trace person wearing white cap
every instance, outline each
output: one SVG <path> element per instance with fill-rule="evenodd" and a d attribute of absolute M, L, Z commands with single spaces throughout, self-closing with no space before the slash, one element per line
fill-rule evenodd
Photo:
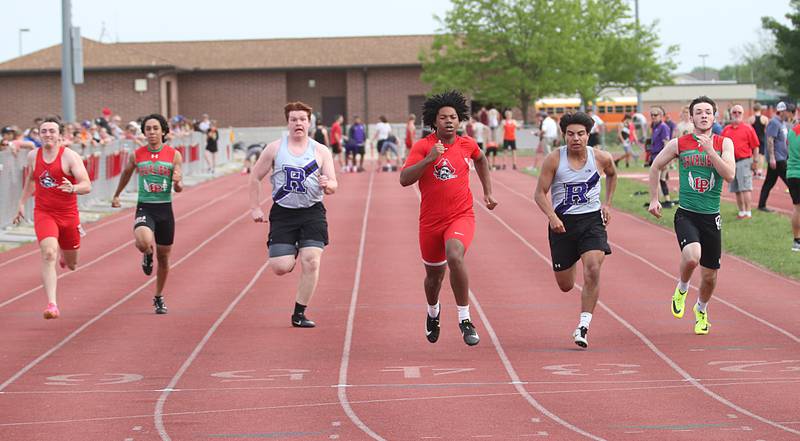
<path fill-rule="evenodd" d="M 779 178 L 788 186 L 786 173 L 787 167 L 788 152 L 787 145 L 787 129 L 786 124 L 793 116 L 795 109 L 795 105 L 791 103 L 787 104 L 783 102 L 779 102 L 776 107 L 776 113 L 774 117 L 770 119 L 769 123 L 766 129 L 767 145 L 767 157 L 768 163 L 767 174 L 763 185 L 760 194 L 758 206 L 758 210 L 765 212 L 771 212 L 772 210 L 768 208 L 766 204 L 770 192 Z"/>

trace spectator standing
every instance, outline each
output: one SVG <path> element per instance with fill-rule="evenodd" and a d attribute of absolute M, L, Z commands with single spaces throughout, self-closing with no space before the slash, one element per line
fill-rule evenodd
<path fill-rule="evenodd" d="M 334 164 L 337 164 L 344 173 L 344 162 L 342 157 L 343 143 L 342 125 L 343 121 L 343 115 L 338 115 L 332 125 L 329 135 L 330 141 L 330 145 L 334 162 Z"/>
<path fill-rule="evenodd" d="M 669 140 L 672 132 L 667 124 L 663 121 L 664 115 L 664 111 L 661 107 L 655 106 L 651 108 L 652 128 L 652 138 L 648 163 L 652 163 L 655 158 L 661 151 Z M 674 205 L 670 198 L 668 183 L 669 175 L 666 167 L 661 170 L 659 177 L 661 190 L 665 201 L 662 205 L 665 208 L 670 208 Z"/>
<path fill-rule="evenodd" d="M 768 166 L 764 184 L 761 189 L 758 205 L 758 210 L 765 212 L 773 211 L 767 207 L 767 201 L 771 190 L 779 178 L 787 184 L 787 161 L 788 157 L 787 140 L 788 131 L 785 124 L 790 120 L 795 110 L 795 105 L 790 103 L 789 105 L 783 102 L 779 102 L 776 107 L 776 114 L 769 122 L 766 128 L 767 146 L 767 156 Z"/>
<path fill-rule="evenodd" d="M 218 140 L 219 136 L 217 128 L 215 124 L 211 123 L 206 134 L 206 145 L 204 154 L 208 167 L 208 172 L 213 175 L 215 173 L 216 161 L 216 154 L 218 150 Z"/>
<path fill-rule="evenodd" d="M 759 140 L 759 149 L 754 161 L 756 164 L 756 177 L 763 179 L 762 167 L 766 151 L 766 134 L 765 129 L 769 122 L 769 118 L 761 114 L 762 107 L 759 103 L 755 103 L 753 107 L 754 113 L 749 119 L 748 122 L 754 129 Z"/>
<path fill-rule="evenodd" d="M 735 175 L 729 186 L 730 191 L 736 195 L 736 201 L 738 209 L 737 219 L 746 219 L 752 217 L 751 207 L 752 189 L 752 176 L 757 164 L 753 162 L 753 155 L 757 153 L 759 145 L 758 139 L 754 129 L 748 124 L 744 122 L 744 111 L 742 105 L 734 105 L 730 111 L 732 120 L 730 124 L 723 129 L 722 136 L 731 139 L 734 145 Z"/>

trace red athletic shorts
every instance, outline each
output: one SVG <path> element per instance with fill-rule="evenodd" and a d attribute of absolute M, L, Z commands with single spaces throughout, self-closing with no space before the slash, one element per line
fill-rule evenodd
<path fill-rule="evenodd" d="M 446 264 L 445 243 L 451 239 L 456 239 L 462 242 L 466 251 L 469 247 L 474 237 L 475 225 L 475 219 L 471 216 L 465 216 L 456 219 L 442 229 L 431 231 L 419 231 L 419 238 L 420 247 L 423 263 L 430 266 L 438 266 Z"/>
<path fill-rule="evenodd" d="M 79 217 L 77 213 L 73 215 L 55 215 L 46 211 L 34 210 L 34 226 L 37 237 L 37 240 L 41 242 L 44 238 L 51 237 L 57 238 L 60 248 L 64 250 L 74 250 L 79 249 L 82 229 Z"/>

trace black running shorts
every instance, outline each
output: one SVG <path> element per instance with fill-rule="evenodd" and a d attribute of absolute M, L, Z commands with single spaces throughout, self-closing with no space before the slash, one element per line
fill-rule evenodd
<path fill-rule="evenodd" d="M 295 254 L 299 248 L 312 247 L 324 248 L 329 242 L 326 215 L 326 209 L 321 201 L 310 207 L 293 209 L 283 207 L 274 203 L 269 214 L 270 229 L 268 243 L 270 257 L 274 257 Z"/>
<path fill-rule="evenodd" d="M 674 218 L 674 225 L 677 238 L 681 251 L 686 245 L 696 242 L 701 244 L 701 252 L 700 265 L 706 268 L 713 269 L 720 269 L 721 247 L 721 218 L 719 213 L 713 214 L 705 214 L 697 213 L 681 208 L 677 208 Z"/>
<path fill-rule="evenodd" d="M 136 210 L 134 230 L 140 226 L 144 226 L 151 229 L 154 233 L 156 245 L 172 246 L 174 240 L 175 224 L 171 203 L 139 203 Z"/>
<path fill-rule="evenodd" d="M 787 178 L 787 184 L 793 204 L 796 205 L 800 204 L 800 178 Z"/>
<path fill-rule="evenodd" d="M 503 143 L 503 148 L 507 150 L 517 150 L 516 141 L 517 140 L 504 140 Z"/>
<path fill-rule="evenodd" d="M 588 251 L 597 250 L 602 251 L 607 255 L 612 253 L 607 241 L 607 234 L 600 210 L 591 213 L 559 215 L 566 229 L 565 233 L 555 233 L 548 227 L 548 234 L 550 245 L 553 269 L 557 272 L 569 269 L 580 259 L 582 254 Z"/>

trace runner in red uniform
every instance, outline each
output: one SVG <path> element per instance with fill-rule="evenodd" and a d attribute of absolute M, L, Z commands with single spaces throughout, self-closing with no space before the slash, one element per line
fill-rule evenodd
<path fill-rule="evenodd" d="M 489 210 L 498 205 L 492 194 L 488 161 L 473 139 L 455 135 L 460 122 L 468 118 L 466 100 L 460 92 L 451 91 L 430 97 L 423 106 L 423 124 L 432 128 L 434 132 L 414 144 L 401 173 L 400 184 L 406 187 L 418 181 L 421 195 L 419 239 L 422 258 L 426 271 L 424 286 L 428 304 L 426 328 L 427 339 L 433 344 L 438 340 L 440 328 L 439 323 L 440 312 L 439 294 L 446 267 L 450 267 L 450 280 L 458 308 L 459 326 L 465 343 L 471 346 L 479 343 L 479 337 L 469 317 L 469 298 L 468 277 L 464 261 L 464 256 L 472 240 L 475 228 L 472 194 L 469 188 L 469 159 L 473 160 L 484 191 L 484 201 Z"/>
<path fill-rule="evenodd" d="M 59 264 L 72 270 L 76 268 L 82 231 L 77 204 L 77 195 L 91 192 L 91 183 L 81 157 L 75 152 L 62 144 L 63 125 L 58 118 L 50 117 L 44 119 L 39 128 L 43 146 L 30 152 L 27 159 L 29 169 L 33 170 L 26 181 L 18 206 L 18 212 L 13 221 L 16 225 L 24 218 L 25 204 L 29 197 L 35 193 L 34 226 L 42 257 L 42 280 L 49 304 L 44 312 L 44 319 L 53 319 L 59 317 L 56 294 L 57 276 L 55 264 L 61 250 Z"/>

